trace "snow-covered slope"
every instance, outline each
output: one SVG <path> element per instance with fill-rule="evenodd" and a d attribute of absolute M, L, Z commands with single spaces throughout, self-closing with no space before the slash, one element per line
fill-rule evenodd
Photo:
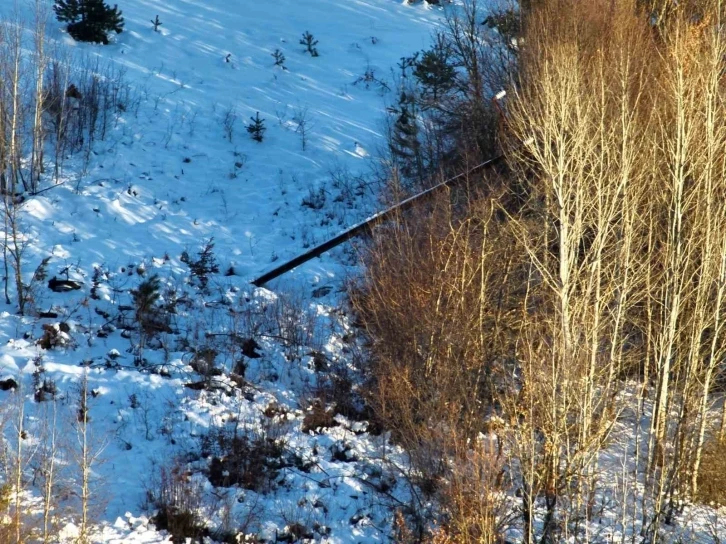
<path fill-rule="evenodd" d="M 40 490 L 32 483 L 51 403 L 34 401 L 33 372 L 54 380 L 58 389 L 57 428 L 65 442 L 62 466 L 64 499 L 58 501 L 58 519 L 66 538 L 73 538 L 79 525 L 77 469 L 79 383 L 88 378 L 91 451 L 99 454 L 91 469 L 94 542 L 165 542 L 169 537 L 149 524 L 142 504 L 164 468 L 180 457 L 204 499 L 200 514 L 214 528 L 240 529 L 272 541 L 297 523 L 314 532 L 312 540 L 330 542 L 380 542 L 391 531 L 391 511 L 384 496 L 405 494 L 405 488 L 383 481 L 375 459 L 398 455 L 383 439 L 366 432 L 366 424 L 337 415 L 334 425 L 319 433 L 302 427 L 305 411 L 320 387 L 336 376 L 357 371 L 344 317 L 334 311 L 345 272 L 339 250 L 299 269 L 267 290 L 252 290 L 248 281 L 271 266 L 352 223 L 376 208 L 377 188 L 366 176 L 383 141 L 385 104 L 395 89 L 393 73 L 399 58 L 426 47 L 441 15 L 437 10 L 393 0 L 119 0 L 126 22 L 125 31 L 108 47 L 74 43 L 51 16 L 47 36 L 76 55 L 122 71 L 132 95 L 106 139 L 95 144 L 87 166 L 80 155 L 67 158 L 58 187 L 48 178 L 22 208 L 22 225 L 30 240 L 24 256 L 27 282 L 40 262 L 48 256 L 47 275 L 82 281 L 82 290 L 56 294 L 40 283 L 34 291 L 34 308 L 59 314 L 57 318 L 17 317 L 9 306 L 0 319 L 0 377 L 21 381 L 25 408 L 21 417 L 13 392 L 0 392 L 10 448 L 21 419 L 24 426 L 28 504 L 39 504 Z M 200 440 L 213 429 L 231 427 L 252 438 L 275 439 L 284 450 L 284 463 L 265 489 L 213 488 L 205 476 L 212 456 Z M 156 273 L 161 278 L 164 301 L 178 300 L 170 328 L 139 351 L 137 331 L 123 332 L 119 313 L 130 319 L 131 290 Z M 214 363 L 228 372 L 241 359 L 246 369 L 242 388 L 221 377 L 218 391 L 196 391 L 183 385 L 201 380 L 189 365 L 197 351 L 210 347 L 218 352 Z M 190 281 L 189 267 L 180 259 L 185 250 L 192 258 L 211 237 L 220 272 L 212 274 L 205 293 Z M 229 333 L 256 337 L 261 358 L 233 357 Z M 250 139 L 245 126 L 258 111 L 268 127 L 261 144 Z M 37 343 L 47 326 L 63 325 L 58 346 L 43 350 Z M 305 30 L 315 35 L 319 56 L 311 57 L 299 42 Z M 16 11 L 30 22 L 33 8 L 2 2 L 0 16 Z M 284 68 L 273 65 L 276 48 L 285 55 Z M 158 14 L 163 26 L 155 33 L 150 21 Z M 154 368 L 154 372 L 137 370 L 134 359 Z M 367 73 L 379 81 L 355 82 Z"/>
<path fill-rule="evenodd" d="M 38 194 L 27 199 L 21 209 L 21 230 L 27 237 L 23 270 L 26 283 L 45 258 L 47 278 L 34 284 L 30 315 L 18 317 L 15 304 L 0 308 L 0 385 L 10 378 L 20 383 L 20 394 L 0 390 L 0 426 L 6 438 L 0 483 L 11 482 L 20 442 L 23 479 L 22 509 L 39 535 L 43 504 L 44 460 L 56 428 L 54 518 L 62 542 L 74 542 L 81 526 L 82 436 L 78 418 L 83 380 L 88 383 L 91 542 L 140 544 L 170 542 L 170 536 L 151 522 L 165 477 L 169 494 L 195 511 L 199 523 L 220 537 L 238 534 L 264 542 L 372 543 L 390 541 L 394 512 L 404 507 L 411 491 L 391 466 L 406 470 L 405 455 L 370 426 L 355 399 L 355 384 L 361 380 L 361 352 L 341 307 L 343 283 L 350 271 L 349 248 L 340 248 L 300 267 L 263 289 L 252 288 L 249 280 L 377 210 L 380 187 L 371 172 L 385 142 L 385 107 L 396 100 L 396 63 L 426 46 L 442 20 L 440 8 L 392 0 L 117 0 L 126 20 L 125 30 L 109 47 L 75 43 L 50 16 L 47 37 L 61 59 L 70 53 L 78 64 L 96 64 L 103 74 L 112 68 L 130 90 L 105 139 L 96 141 L 91 154 L 68 155 L 56 186 L 49 167 Z M 604 512 L 591 527 L 592 541 L 630 540 L 616 518 L 621 488 L 630 477 L 630 427 L 623 427 L 603 455 Z M 724 511 L 690 505 L 669 532 L 672 541 L 714 542 L 726 535 Z M 156 274 L 161 280 L 161 305 L 167 308 L 165 329 L 143 340 L 134 316 L 132 291 Z M 211 238 L 219 271 L 210 274 L 205 287 L 188 265 Z M 22 17 L 32 26 L 33 2 L 0 2 L 0 17 Z M 45 286 L 51 277 L 81 281 L 81 290 L 55 294 Z M 36 401 L 36 386 L 45 379 L 56 384 L 58 402 Z M 225 458 L 233 442 L 246 481 L 226 486 L 235 469 Z M 258 111 L 267 128 L 261 144 L 251 139 L 245 128 Z M 315 58 L 299 42 L 306 30 L 318 40 Z M 284 68 L 275 64 L 274 51 L 284 54 Z M 158 15 L 163 25 L 154 33 L 151 21 Z"/>
<path fill-rule="evenodd" d="M 218 255 L 230 255 L 240 276 L 249 277 L 265 268 L 273 259 L 291 256 L 305 245 L 350 222 L 358 212 L 351 211 L 348 197 L 371 189 L 351 182 L 350 195 L 330 185 L 332 175 L 368 173 L 368 157 L 375 154 L 382 142 L 385 90 L 375 84 L 354 83 L 369 70 L 393 87 L 392 72 L 400 58 L 428 46 L 438 13 L 421 5 L 410 6 L 391 0 L 322 0 L 265 2 L 206 0 L 179 2 L 128 0 L 120 4 L 126 19 L 126 30 L 108 47 L 75 44 L 53 20 L 48 31 L 76 51 L 99 57 L 124 70 L 126 78 L 134 87 L 133 101 L 141 101 L 119 120 L 115 132 L 97 146 L 90 170 L 80 183 L 81 197 L 68 197 L 61 189 L 47 194 L 31 206 L 32 224 L 38 231 L 85 264 L 149 258 L 215 236 Z M 244 128 L 258 111 L 268 127 L 262 144 L 252 140 Z M 325 188 L 326 211 L 315 213 L 300 206 L 304 196 Z M 307 30 L 318 40 L 319 57 L 312 58 L 298 42 Z M 272 54 L 278 48 L 285 56 L 285 69 L 275 66 Z M 78 172 L 71 161 L 65 171 L 75 189 Z M 163 25 L 154 33 L 150 20 L 158 13 Z M 306 119 L 306 147 L 303 151 L 300 118 Z M 53 203 L 62 197 L 62 207 Z"/>

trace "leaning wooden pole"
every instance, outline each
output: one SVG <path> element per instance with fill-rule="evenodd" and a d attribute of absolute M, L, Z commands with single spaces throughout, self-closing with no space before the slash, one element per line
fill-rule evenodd
<path fill-rule="evenodd" d="M 425 201 L 443 189 L 453 187 L 469 178 L 472 174 L 489 169 L 502 162 L 504 155 L 500 155 L 440 183 L 431 188 L 406 199 L 400 203 L 376 214 L 365 220 L 353 226 L 332 238 L 312 248 L 306 252 L 278 266 L 255 279 L 250 283 L 259 287 L 287 272 L 355 237 L 370 233 L 375 226 L 387 221 L 397 214 L 407 210 Z"/>

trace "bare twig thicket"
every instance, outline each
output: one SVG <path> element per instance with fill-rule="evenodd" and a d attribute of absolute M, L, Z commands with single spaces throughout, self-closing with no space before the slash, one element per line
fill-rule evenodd
<path fill-rule="evenodd" d="M 629 435 L 628 455 L 635 469 L 624 478 L 625 498 L 613 507 L 624 531 L 658 542 L 662 525 L 677 515 L 684 500 L 698 498 L 704 447 L 726 437 L 726 416 L 714 417 L 711 405 L 720 397 L 726 341 L 723 310 L 726 287 L 726 124 L 726 96 L 721 79 L 726 55 L 722 5 L 717 0 L 686 3 L 661 15 L 653 5 L 640 10 L 627 0 L 553 0 L 537 3 L 527 14 L 517 84 L 512 88 L 503 140 L 511 169 L 501 186 L 519 187 L 525 205 L 514 207 L 506 189 L 471 198 L 465 210 L 448 202 L 385 230 L 367 251 L 365 276 L 351 294 L 371 341 L 373 378 L 369 393 L 376 412 L 410 453 L 421 489 L 434 493 L 443 509 L 439 531 L 458 542 L 495 542 L 515 510 L 525 542 L 544 542 L 573 537 L 597 541 L 591 522 L 604 490 L 602 450 L 611 446 L 615 431 Z M 463 509 L 458 474 L 477 473 L 477 445 L 488 442 L 486 478 L 494 490 L 469 494 Z M 483 478 L 465 478 L 466 485 L 482 484 Z"/>
<path fill-rule="evenodd" d="M 22 205 L 28 196 L 39 192 L 43 183 L 61 183 L 63 162 L 69 153 L 82 153 L 85 171 L 95 142 L 105 139 L 120 115 L 131 108 L 133 100 L 129 86 L 125 83 L 122 71 L 102 66 L 98 60 L 74 59 L 46 39 L 45 31 L 50 9 L 43 1 L 34 0 L 34 18 L 30 24 L 17 14 L 0 21 L 0 154 L 0 194 L 2 198 L 3 224 L 2 244 L 4 267 L 4 296 L 7 303 L 16 297 L 19 313 L 24 313 L 32 297 L 24 278 L 25 252 L 28 242 L 22 220 Z M 51 164 L 53 175 L 45 176 L 47 163 Z M 46 149 L 53 149 L 47 156 Z"/>

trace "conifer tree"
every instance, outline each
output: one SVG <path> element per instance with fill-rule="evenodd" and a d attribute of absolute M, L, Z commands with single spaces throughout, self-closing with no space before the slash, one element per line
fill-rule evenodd
<path fill-rule="evenodd" d="M 420 60 L 416 60 L 413 75 L 420 83 L 427 99 L 435 104 L 455 85 L 456 70 L 451 59 L 450 46 L 445 42 L 446 38 L 439 34 L 433 48 L 423 53 Z"/>
<path fill-rule="evenodd" d="M 264 119 L 259 117 L 259 112 L 257 112 L 256 117 L 250 117 L 251 123 L 247 127 L 247 131 L 251 136 L 252 139 L 258 142 L 262 142 L 264 137 L 264 133 L 266 130 L 264 123 Z"/>
<path fill-rule="evenodd" d="M 302 39 L 298 42 L 302 45 L 306 46 L 306 51 L 313 57 L 318 57 L 319 55 L 316 46 L 319 43 L 309 31 L 305 31 L 303 34 Z"/>
<path fill-rule="evenodd" d="M 72 23 L 80 19 L 81 13 L 81 0 L 56 0 L 53 9 L 56 14 L 58 21 Z"/>
<path fill-rule="evenodd" d="M 403 91 L 400 96 L 398 106 L 395 110 L 397 116 L 393 125 L 389 144 L 392 155 L 396 160 L 402 174 L 408 178 L 420 177 L 423 171 L 423 165 L 421 153 L 421 144 L 419 140 L 419 127 L 416 115 L 415 98 L 411 93 Z"/>
<path fill-rule="evenodd" d="M 56 0 L 53 8 L 59 21 L 67 23 L 67 30 L 74 40 L 107 44 L 109 43 L 108 35 L 112 32 L 119 33 L 123 31 L 124 22 L 122 14 L 117 5 L 110 7 L 102 0 Z"/>

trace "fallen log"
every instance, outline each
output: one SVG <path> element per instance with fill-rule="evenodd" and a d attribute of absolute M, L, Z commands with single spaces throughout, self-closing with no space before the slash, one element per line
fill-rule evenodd
<path fill-rule="evenodd" d="M 252 285 L 259 287 L 289 271 L 353 238 L 370 233 L 375 226 L 387 221 L 399 213 L 407 210 L 429 199 L 443 189 L 453 187 L 467 180 L 472 174 L 492 168 L 503 161 L 505 155 L 500 155 L 496 157 L 478 165 L 465 172 L 444 181 L 424 191 L 406 199 L 398 204 L 380 212 L 346 230 L 332 238 L 291 259 L 267 272 L 252 281 Z"/>

